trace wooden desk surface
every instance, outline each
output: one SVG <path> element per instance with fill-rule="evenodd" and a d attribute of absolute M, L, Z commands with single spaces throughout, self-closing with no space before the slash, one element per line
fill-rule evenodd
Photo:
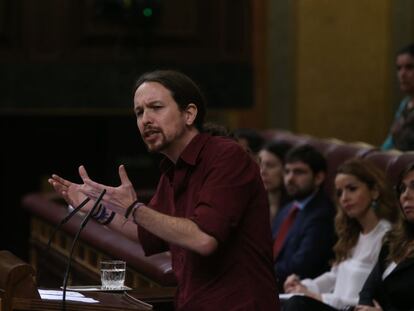
<path fill-rule="evenodd" d="M 129 295 L 146 303 L 140 303 L 139 301 L 135 301 L 123 293 L 99 292 L 81 292 L 87 297 L 93 298 L 99 301 L 99 303 L 85 303 L 70 301 L 66 301 L 66 311 L 115 311 L 124 310 L 128 311 L 137 310 L 157 310 L 157 304 L 164 303 L 168 303 L 172 304 L 175 288 L 146 288 L 128 292 Z M 62 310 L 62 301 L 22 298 L 13 298 L 13 310 L 28 311 L 57 311 Z"/>

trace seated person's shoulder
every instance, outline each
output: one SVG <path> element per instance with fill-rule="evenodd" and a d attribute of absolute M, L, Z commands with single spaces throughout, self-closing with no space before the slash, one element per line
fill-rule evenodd
<path fill-rule="evenodd" d="M 336 213 L 336 208 L 332 200 L 322 191 L 314 198 L 308 203 L 307 207 L 307 211 L 310 217 L 321 218 L 326 218 L 330 219 L 334 217 Z M 305 209 L 306 211 L 306 206 Z"/>
<path fill-rule="evenodd" d="M 310 205 L 317 207 L 328 209 L 335 209 L 335 207 L 334 203 L 328 195 L 323 190 L 319 190 L 309 202 L 309 206 Z"/>

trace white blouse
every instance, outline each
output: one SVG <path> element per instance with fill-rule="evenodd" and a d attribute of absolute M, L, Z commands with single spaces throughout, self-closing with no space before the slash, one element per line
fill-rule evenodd
<path fill-rule="evenodd" d="M 347 259 L 332 267 L 331 270 L 314 279 L 306 279 L 301 281 L 310 291 L 321 294 L 323 302 L 335 308 L 342 308 L 348 305 L 357 305 L 360 291 L 369 274 L 377 261 L 382 244 L 382 239 L 385 233 L 391 228 L 391 224 L 385 220 L 380 220 L 376 227 L 367 234 L 360 233 L 357 243 L 351 251 L 351 256 Z"/>

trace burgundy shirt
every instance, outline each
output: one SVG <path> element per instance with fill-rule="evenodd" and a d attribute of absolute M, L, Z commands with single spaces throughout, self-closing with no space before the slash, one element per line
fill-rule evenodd
<path fill-rule="evenodd" d="M 168 244 L 143 228 L 139 228 L 139 237 L 147 255 L 170 250 L 172 255 L 172 265 L 178 285 L 175 301 L 176 310 L 224 310 L 228 311 L 243 310 L 279 310 L 279 302 L 272 260 L 272 245 L 267 198 L 260 176 L 258 166 L 250 156 L 235 142 L 230 139 L 221 137 L 213 137 L 207 134 L 199 134 L 188 144 L 175 165 L 165 157 L 161 164 L 162 173 L 156 193 L 148 205 L 156 210 L 169 215 L 188 218 L 194 221 L 202 231 L 216 238 L 218 242 L 218 248 L 212 255 L 203 256 L 173 244 Z"/>

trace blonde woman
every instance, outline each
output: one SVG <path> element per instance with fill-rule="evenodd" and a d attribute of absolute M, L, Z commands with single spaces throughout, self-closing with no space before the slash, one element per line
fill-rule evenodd
<path fill-rule="evenodd" d="M 368 278 L 360 294 L 360 304 L 356 308 L 357 311 L 384 311 L 413 310 L 414 306 L 414 164 L 411 164 L 403 173 L 397 188 L 399 196 L 401 211 L 398 225 L 391 231 L 387 235 L 377 263 Z"/>

